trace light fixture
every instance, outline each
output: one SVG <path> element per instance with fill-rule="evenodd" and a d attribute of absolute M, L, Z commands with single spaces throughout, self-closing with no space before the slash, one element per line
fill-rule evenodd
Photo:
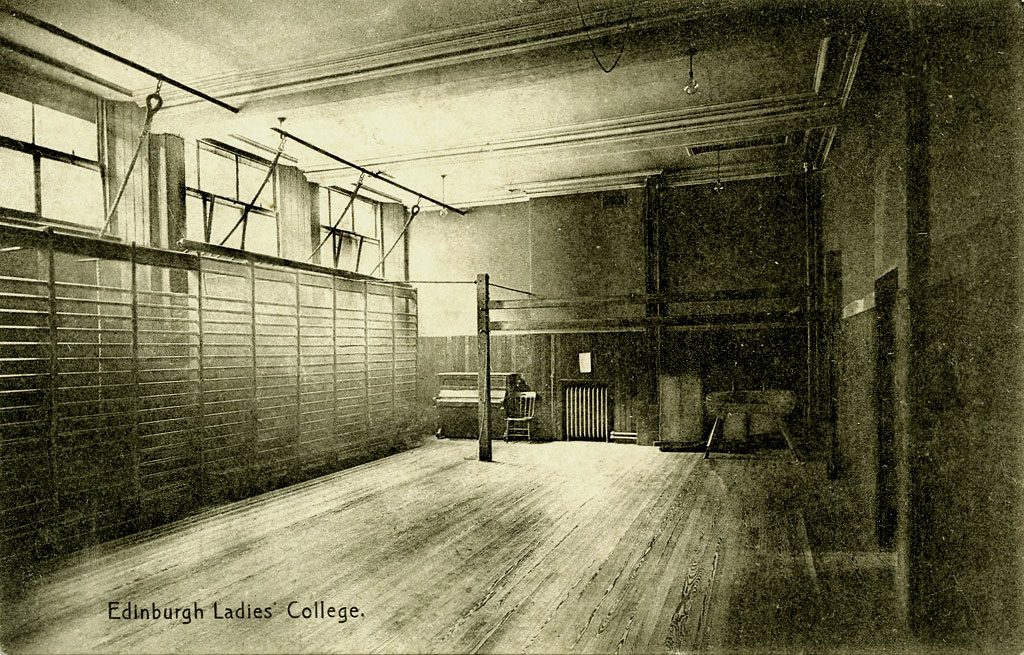
<path fill-rule="evenodd" d="M 698 52 L 695 47 L 691 46 L 687 51 L 689 58 L 689 83 L 685 86 L 685 90 L 688 95 L 701 94 L 700 84 L 694 79 L 693 62 L 694 55 Z"/>
<path fill-rule="evenodd" d="M 713 192 L 718 193 L 724 190 L 724 185 L 721 180 L 721 161 L 720 157 L 721 153 L 721 149 L 720 148 L 716 150 L 717 156 L 717 169 L 716 182 L 713 188 Z"/>
<path fill-rule="evenodd" d="M 445 184 L 446 174 L 441 174 L 442 186 L 442 203 L 446 203 L 445 190 Z M 439 216 L 443 217 L 447 215 L 448 211 L 447 207 L 442 206 L 439 211 Z"/>

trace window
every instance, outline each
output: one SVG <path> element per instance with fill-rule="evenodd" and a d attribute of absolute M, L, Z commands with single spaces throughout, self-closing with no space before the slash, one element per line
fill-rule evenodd
<path fill-rule="evenodd" d="M 379 204 L 334 187 L 319 187 L 319 213 L 321 225 L 321 239 L 330 236 L 320 251 L 332 253 L 334 267 L 370 275 L 381 259 L 381 242 L 379 236 L 380 208 Z M 326 261 L 325 257 L 321 256 L 321 261 Z"/>
<path fill-rule="evenodd" d="M 271 163 L 256 156 L 217 142 L 201 140 L 191 144 L 186 159 L 186 228 L 189 239 L 231 247 L 274 256 L 278 255 L 278 225 L 274 179 L 268 180 L 243 224 L 238 223 L 246 206 L 251 201 L 265 179 Z"/>
<path fill-rule="evenodd" d="M 101 168 L 98 159 L 99 137 L 94 107 L 91 118 L 68 114 L 12 95 L 0 93 L 0 170 L 4 170 L 4 182 L 0 187 L 0 207 L 38 219 L 69 223 L 99 229 L 104 222 L 104 206 Z"/>

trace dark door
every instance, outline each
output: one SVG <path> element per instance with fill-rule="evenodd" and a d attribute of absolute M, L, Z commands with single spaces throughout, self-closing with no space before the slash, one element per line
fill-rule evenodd
<path fill-rule="evenodd" d="M 825 254 L 825 304 L 826 312 L 824 327 L 826 358 L 824 363 L 823 380 L 823 413 L 826 419 L 825 424 L 830 454 L 828 473 L 830 478 L 834 479 L 838 477 L 843 455 L 840 449 L 837 431 L 839 403 L 839 366 L 841 346 L 842 302 L 842 266 L 841 251 L 831 251 Z"/>
<path fill-rule="evenodd" d="M 875 342 L 876 346 L 874 403 L 877 433 L 877 487 L 876 526 L 879 545 L 885 549 L 893 545 L 897 524 L 897 457 L 895 427 L 896 401 L 894 388 L 896 336 L 894 317 L 898 284 L 898 272 L 894 270 L 877 279 L 875 285 Z"/>

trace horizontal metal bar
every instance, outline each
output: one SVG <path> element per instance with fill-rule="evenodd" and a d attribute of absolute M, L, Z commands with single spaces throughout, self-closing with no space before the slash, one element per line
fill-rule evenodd
<path fill-rule="evenodd" d="M 132 94 L 130 90 L 108 81 L 89 72 L 35 50 L 1 37 L 0 38 L 0 47 L 8 49 L 24 56 L 44 63 L 91 82 L 126 97 L 130 98 Z"/>
<path fill-rule="evenodd" d="M 536 295 L 531 292 L 510 287 L 491 282 L 490 281 L 489 286 L 506 290 L 514 292 L 531 296 Z"/>
<path fill-rule="evenodd" d="M 176 80 L 119 55 L 69 32 L 57 26 L 12 8 L 5 9 L 12 16 L 46 31 L 66 39 L 152 77 L 167 83 L 189 93 L 235 113 L 240 112 L 238 108 L 182 83 Z"/>
<path fill-rule="evenodd" d="M 461 215 L 466 215 L 465 211 L 456 208 L 442 201 L 437 200 L 403 185 L 379 174 L 342 158 L 311 143 L 293 135 L 280 128 L 271 128 L 276 132 L 306 147 L 347 166 L 416 196 Z"/>
<path fill-rule="evenodd" d="M 408 282 L 411 284 L 459 284 L 476 285 L 476 280 L 452 280 L 448 281 L 442 280 L 413 280 Z"/>
<path fill-rule="evenodd" d="M 237 208 L 243 208 L 248 206 L 249 202 L 240 200 L 195 188 L 186 186 L 186 195 L 200 198 L 207 197 L 211 199 L 214 203 Z M 249 213 L 270 217 L 276 217 L 275 211 L 263 207 L 259 205 L 254 205 Z"/>

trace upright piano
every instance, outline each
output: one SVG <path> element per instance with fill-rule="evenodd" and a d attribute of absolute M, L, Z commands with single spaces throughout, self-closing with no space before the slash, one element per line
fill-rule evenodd
<path fill-rule="evenodd" d="M 478 438 L 478 404 L 479 396 L 477 387 L 478 377 L 477 372 L 448 372 L 439 374 L 439 393 L 435 400 L 438 423 L 437 438 L 448 437 Z M 528 390 L 527 385 L 517 373 L 492 372 L 490 401 L 492 414 L 491 427 L 491 439 L 501 438 L 504 433 L 506 416 L 505 403 L 509 394 Z"/>

